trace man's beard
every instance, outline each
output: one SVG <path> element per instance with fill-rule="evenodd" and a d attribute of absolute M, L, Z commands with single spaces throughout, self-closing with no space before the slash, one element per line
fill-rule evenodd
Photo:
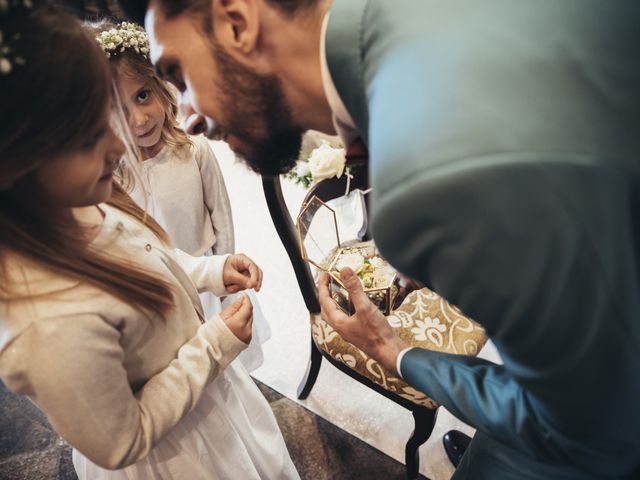
<path fill-rule="evenodd" d="M 302 129 L 294 125 L 290 109 L 286 104 L 280 80 L 274 75 L 260 75 L 238 62 L 225 52 L 222 46 L 218 44 L 213 47 L 213 55 L 221 73 L 217 91 L 224 92 L 218 100 L 225 114 L 225 124 L 221 126 L 225 133 L 236 138 L 239 144 L 237 152 L 252 169 L 258 173 L 269 176 L 285 173 L 294 167 L 301 148 Z"/>

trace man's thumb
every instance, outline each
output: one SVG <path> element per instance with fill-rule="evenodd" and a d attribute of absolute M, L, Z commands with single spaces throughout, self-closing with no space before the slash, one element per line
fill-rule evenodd
<path fill-rule="evenodd" d="M 367 306 L 371 302 L 365 293 L 361 282 L 352 269 L 345 267 L 340 272 L 341 280 L 348 291 L 352 302 L 356 310 L 359 310 Z"/>

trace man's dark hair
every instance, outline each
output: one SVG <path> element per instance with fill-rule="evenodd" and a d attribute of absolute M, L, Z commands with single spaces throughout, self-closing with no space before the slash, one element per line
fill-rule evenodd
<path fill-rule="evenodd" d="M 160 0 L 161 8 L 165 16 L 169 19 L 174 18 L 181 14 L 188 12 L 208 12 L 211 4 L 210 0 L 183 0 L 179 1 L 171 0 Z M 132 21 L 142 25 L 144 24 L 144 19 L 148 6 L 149 0 L 118 0 L 119 5 L 127 17 Z M 284 13 L 290 15 L 316 4 L 318 0 L 267 0 L 267 2 Z"/>
<path fill-rule="evenodd" d="M 161 0 L 160 3 L 163 13 L 169 19 L 174 18 L 179 15 L 191 11 L 208 10 L 210 4 L 210 0 L 183 0 L 179 1 Z M 117 0 L 125 15 L 133 22 L 143 25 L 146 12 L 149 4 L 149 0 Z"/>

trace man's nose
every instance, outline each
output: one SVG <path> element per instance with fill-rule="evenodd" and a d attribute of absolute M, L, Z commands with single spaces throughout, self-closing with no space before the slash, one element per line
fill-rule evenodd
<path fill-rule="evenodd" d="M 206 132 L 207 127 L 206 125 L 206 121 L 202 115 L 197 114 L 183 94 L 179 101 L 179 113 L 181 120 L 181 126 L 189 135 L 197 135 Z"/>
<path fill-rule="evenodd" d="M 193 135 L 201 134 L 206 132 L 206 122 L 204 118 L 200 115 L 194 113 L 187 118 L 182 121 L 182 127 L 188 134 Z"/>

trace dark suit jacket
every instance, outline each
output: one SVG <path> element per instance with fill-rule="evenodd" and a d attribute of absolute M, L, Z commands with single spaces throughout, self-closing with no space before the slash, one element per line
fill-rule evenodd
<path fill-rule="evenodd" d="M 374 237 L 382 252 L 395 267 L 427 284 L 484 326 L 505 361 L 503 367 L 478 359 L 414 349 L 404 357 L 400 370 L 408 382 L 429 395 L 479 431 L 456 478 L 572 478 L 637 478 L 640 473 L 640 22 L 639 0 L 522 0 L 336 0 L 331 10 L 326 42 L 328 65 L 339 94 L 369 146 L 373 188 L 372 219 Z"/>

